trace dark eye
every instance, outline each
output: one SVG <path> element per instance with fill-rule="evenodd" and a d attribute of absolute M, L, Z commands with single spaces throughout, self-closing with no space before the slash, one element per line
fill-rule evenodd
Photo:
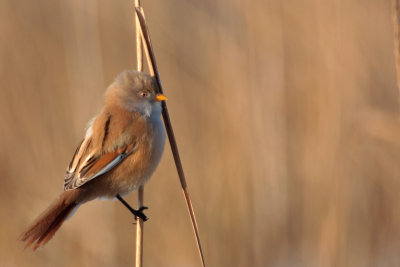
<path fill-rule="evenodd" d="M 138 94 L 140 94 L 140 96 L 145 98 L 149 96 L 149 92 L 145 91 L 142 91 Z"/>

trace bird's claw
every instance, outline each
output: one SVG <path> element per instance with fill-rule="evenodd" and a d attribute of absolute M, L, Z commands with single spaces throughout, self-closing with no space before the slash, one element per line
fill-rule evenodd
<path fill-rule="evenodd" d="M 147 216 L 143 213 L 143 210 L 149 209 L 147 208 L 149 207 L 144 206 L 140 207 L 137 211 L 136 209 L 134 214 L 135 216 L 136 221 L 138 216 L 140 218 L 144 221 L 147 221 L 148 220 Z"/>

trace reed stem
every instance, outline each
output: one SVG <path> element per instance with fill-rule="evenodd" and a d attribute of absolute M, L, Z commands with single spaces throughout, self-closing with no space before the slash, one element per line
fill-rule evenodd
<path fill-rule="evenodd" d="M 136 226 L 136 254 L 135 252 L 136 258 L 136 267 L 142 267 L 143 263 L 143 241 L 144 221 L 140 218 L 138 218 Z M 140 31 L 140 24 L 139 20 L 137 16 L 135 16 L 135 20 L 136 42 L 136 47 L 137 69 L 139 71 L 143 71 L 143 46 L 142 39 Z M 144 186 L 140 186 L 138 190 L 138 210 L 144 205 Z M 134 0 L 135 8 L 140 8 L 140 0 Z"/>
<path fill-rule="evenodd" d="M 185 199 L 190 217 L 196 240 L 199 253 L 201 260 L 202 266 L 205 267 L 205 263 L 199 234 L 198 227 L 188 189 L 187 184 L 179 154 L 176 140 L 174 134 L 167 107 L 165 101 L 162 101 L 162 114 L 164 121 L 164 123 L 173 155 L 178 174 Z M 151 75 L 155 77 L 158 85 L 159 93 L 163 93 L 163 90 L 161 81 L 156 62 L 155 56 L 152 47 L 151 42 L 146 23 L 144 13 L 142 8 L 136 8 L 136 13 L 140 23 L 140 27 L 143 40 L 145 44 L 144 46 Z"/>

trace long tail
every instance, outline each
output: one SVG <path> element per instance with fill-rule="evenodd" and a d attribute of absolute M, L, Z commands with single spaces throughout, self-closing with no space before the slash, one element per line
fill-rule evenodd
<path fill-rule="evenodd" d="M 35 250 L 41 246 L 45 245 L 54 235 L 61 226 L 64 221 L 73 210 L 75 208 L 79 205 L 82 193 L 80 190 L 70 190 L 62 193 L 57 200 L 52 203 L 21 235 L 20 240 L 24 242 L 27 242 L 25 247 L 33 246 L 33 250 Z"/>

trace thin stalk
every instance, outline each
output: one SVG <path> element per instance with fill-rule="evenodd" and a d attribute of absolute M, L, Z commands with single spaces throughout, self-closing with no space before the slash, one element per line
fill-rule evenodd
<path fill-rule="evenodd" d="M 393 14 L 394 34 L 394 44 L 395 44 L 394 48 L 394 52 L 396 64 L 397 84 L 399 92 L 400 92 L 400 0 L 393 0 Z"/>
<path fill-rule="evenodd" d="M 198 227 L 188 189 L 182 165 L 179 154 L 176 140 L 174 134 L 168 111 L 165 101 L 162 101 L 162 114 L 164 122 L 174 159 L 183 192 L 192 224 L 202 265 L 204 267 L 205 267 L 205 263 L 199 234 Z M 163 93 L 163 89 L 154 54 L 152 47 L 151 42 L 146 23 L 144 14 L 143 9 L 136 8 L 136 13 L 138 18 L 140 22 L 140 27 L 142 36 L 142 40 L 144 40 L 145 44 L 144 48 L 146 53 L 150 72 L 156 79 L 159 91 L 159 93 Z"/>
<path fill-rule="evenodd" d="M 136 226 L 136 254 L 135 252 L 136 258 L 136 267 L 142 267 L 143 263 L 143 241 L 144 221 L 140 218 L 138 218 Z M 139 71 L 143 71 L 143 46 L 142 39 L 140 31 L 140 22 L 137 16 L 135 16 L 135 20 L 136 42 L 136 47 L 137 69 Z M 140 186 L 138 190 L 138 209 L 144 206 L 144 186 Z M 140 8 L 140 0 L 134 0 L 135 8 Z"/>
<path fill-rule="evenodd" d="M 137 221 L 136 228 L 136 267 L 142 267 L 143 263 L 143 240 L 144 222 L 140 217 Z M 138 208 L 142 207 L 143 206 L 144 192 L 144 186 L 140 186 L 138 190 Z"/>
<path fill-rule="evenodd" d="M 142 72 L 143 70 L 143 46 L 141 34 L 140 29 L 140 22 L 136 15 L 135 17 L 135 21 L 136 41 L 136 45 L 137 65 L 137 70 Z M 140 8 L 140 0 L 135 0 L 135 9 L 138 8 Z"/>

